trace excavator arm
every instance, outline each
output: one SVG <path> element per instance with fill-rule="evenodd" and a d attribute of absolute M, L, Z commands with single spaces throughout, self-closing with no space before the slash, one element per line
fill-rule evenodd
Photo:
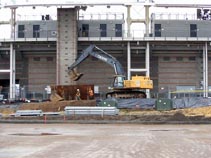
<path fill-rule="evenodd" d="M 112 66 L 114 69 L 116 75 L 121 76 L 119 75 L 124 76 L 125 74 L 125 73 L 122 66 L 118 60 L 112 56 L 96 46 L 97 45 L 91 45 L 84 50 L 83 50 L 80 56 L 73 64 L 68 67 L 68 73 L 73 75 L 72 80 L 76 81 L 80 79 L 81 78 L 83 74 L 79 73 L 76 72 L 75 69 L 80 63 L 84 61 L 87 57 L 92 56 Z"/>

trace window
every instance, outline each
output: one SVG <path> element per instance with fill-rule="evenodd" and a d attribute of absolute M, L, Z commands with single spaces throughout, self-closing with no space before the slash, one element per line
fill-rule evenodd
<path fill-rule="evenodd" d="M 25 36 L 25 32 L 24 34 L 25 28 L 25 26 L 23 25 L 18 25 L 18 38 L 24 38 Z"/>
<path fill-rule="evenodd" d="M 40 36 L 40 25 L 33 25 L 33 38 L 39 38 Z"/>
<path fill-rule="evenodd" d="M 87 24 L 82 24 L 82 37 L 88 37 L 89 35 L 89 25 Z"/>
<path fill-rule="evenodd" d="M 161 24 L 155 24 L 155 26 L 153 27 L 155 27 L 154 31 L 156 32 L 154 32 L 155 36 L 156 37 L 161 37 Z"/>
<path fill-rule="evenodd" d="M 102 37 L 106 37 L 107 35 L 107 25 L 105 24 L 100 24 L 100 36 Z"/>
<path fill-rule="evenodd" d="M 118 37 L 122 37 L 122 24 L 115 24 L 115 36 Z"/>
<path fill-rule="evenodd" d="M 197 37 L 197 25 L 195 24 L 190 24 L 190 37 Z"/>
<path fill-rule="evenodd" d="M 163 60 L 166 61 L 170 61 L 170 57 L 163 57 Z"/>

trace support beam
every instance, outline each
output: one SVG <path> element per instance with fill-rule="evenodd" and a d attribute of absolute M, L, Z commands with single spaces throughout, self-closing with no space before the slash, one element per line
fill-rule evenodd
<path fill-rule="evenodd" d="M 131 36 L 131 32 L 130 28 L 132 19 L 131 20 L 130 8 L 131 10 L 131 5 L 126 6 L 127 8 L 127 37 L 130 37 Z"/>
<path fill-rule="evenodd" d="M 9 94 L 10 94 L 9 96 L 9 100 L 15 100 L 15 51 L 13 49 L 13 45 L 11 42 L 10 47 L 10 90 Z"/>
<path fill-rule="evenodd" d="M 150 77 L 150 55 L 149 46 L 149 42 L 147 42 L 146 44 L 146 48 L 145 52 L 146 50 L 145 58 L 145 62 L 146 72 L 146 76 Z M 147 98 L 150 98 L 150 91 L 148 88 L 146 91 Z"/>
<path fill-rule="evenodd" d="M 130 69 L 130 71 L 135 72 L 147 72 L 147 69 Z"/>
<path fill-rule="evenodd" d="M 127 45 L 127 79 L 130 80 L 131 76 L 131 55 L 130 42 L 128 42 Z"/>
<path fill-rule="evenodd" d="M 15 39 L 15 32 L 16 18 L 16 8 L 11 8 L 11 39 Z"/>
<path fill-rule="evenodd" d="M 205 44 L 203 48 L 203 88 L 204 92 L 203 93 L 203 97 L 208 97 L 208 55 L 207 42 L 205 42 Z"/>
<path fill-rule="evenodd" d="M 146 30 L 145 35 L 147 37 L 149 37 L 150 23 L 149 10 L 150 6 L 149 5 L 145 5 L 145 32 Z"/>
<path fill-rule="evenodd" d="M 1 71 L 0 69 L 0 73 L 10 73 L 10 69 L 2 69 Z"/>

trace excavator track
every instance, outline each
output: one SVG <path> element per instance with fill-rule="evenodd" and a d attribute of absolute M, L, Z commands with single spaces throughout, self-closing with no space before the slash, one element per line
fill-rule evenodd
<path fill-rule="evenodd" d="M 131 89 L 126 88 L 128 89 L 123 88 L 121 89 L 116 89 L 111 91 L 106 94 L 106 97 L 111 97 L 124 99 L 131 98 L 146 98 L 146 93 L 143 91 Z"/>

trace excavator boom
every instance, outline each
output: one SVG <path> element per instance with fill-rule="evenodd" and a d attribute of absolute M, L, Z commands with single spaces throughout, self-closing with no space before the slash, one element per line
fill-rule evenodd
<path fill-rule="evenodd" d="M 112 56 L 96 46 L 97 45 L 91 45 L 81 52 L 81 55 L 72 65 L 68 67 L 68 72 L 71 77 L 72 80 L 76 81 L 80 79 L 83 75 L 82 73 L 77 73 L 75 69 L 75 68 L 89 56 L 92 56 L 102 61 L 107 63 L 113 67 L 114 67 L 115 73 L 117 75 L 125 75 L 125 73 L 122 66 L 117 59 Z"/>

